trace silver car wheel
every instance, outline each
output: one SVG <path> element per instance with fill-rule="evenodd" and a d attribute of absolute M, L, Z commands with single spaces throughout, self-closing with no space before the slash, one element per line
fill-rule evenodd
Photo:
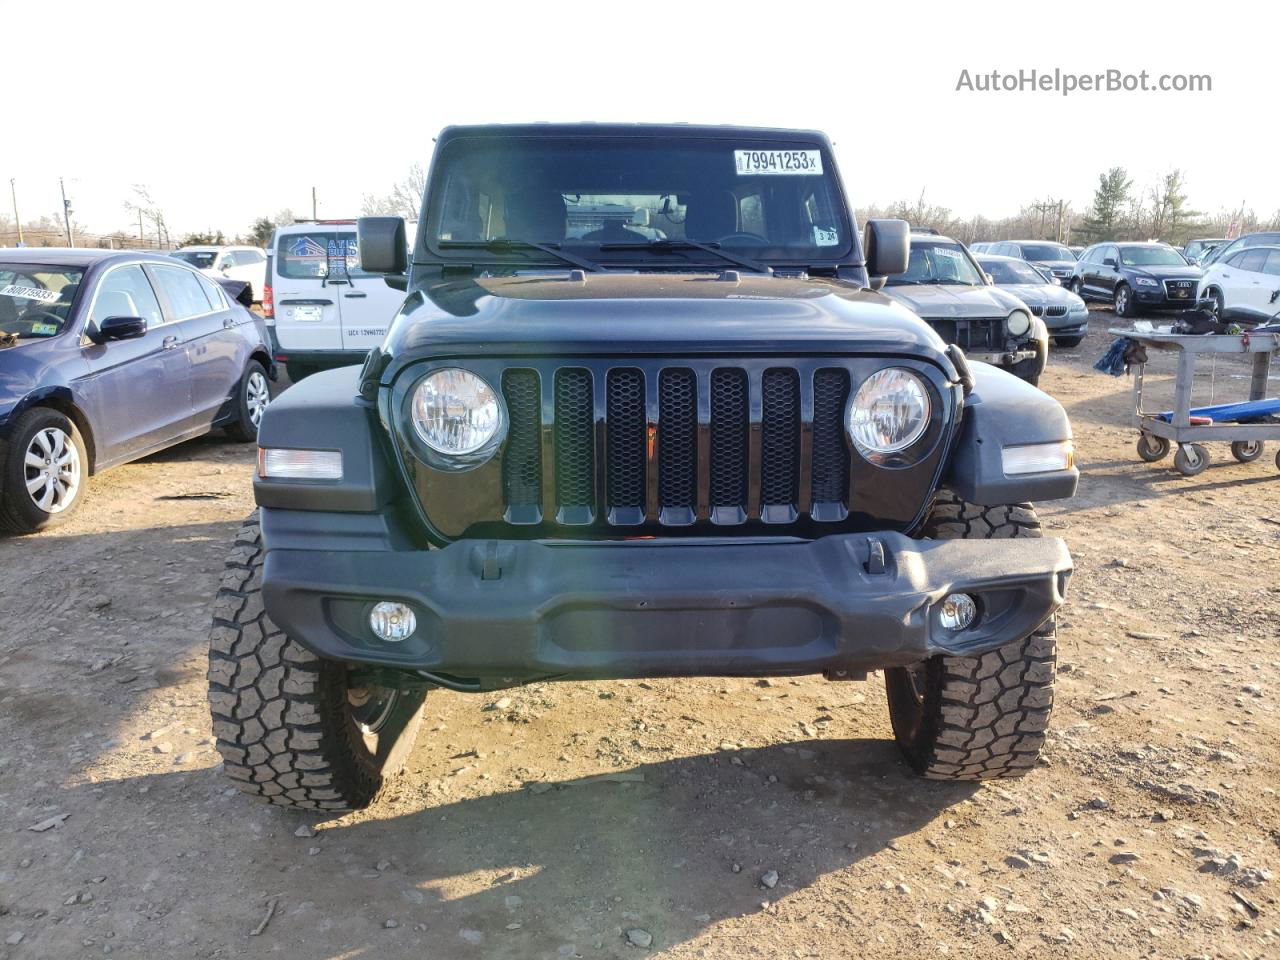
<path fill-rule="evenodd" d="M 50 514 L 60 513 L 69 507 L 77 497 L 81 481 L 81 463 L 78 447 L 68 434 L 57 427 L 47 427 L 38 431 L 32 438 L 24 457 L 26 488 L 33 503 L 41 510 Z"/>
<path fill-rule="evenodd" d="M 265 375 L 255 370 L 249 374 L 246 382 L 245 395 L 249 418 L 255 428 L 259 426 L 264 412 L 270 401 L 269 387 Z"/>
<path fill-rule="evenodd" d="M 1126 288 L 1121 287 L 1115 294 L 1115 313 L 1122 315 L 1125 313 L 1127 308 L 1128 294 Z"/>

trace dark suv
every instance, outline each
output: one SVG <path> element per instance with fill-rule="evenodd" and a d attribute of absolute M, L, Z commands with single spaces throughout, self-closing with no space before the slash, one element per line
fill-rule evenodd
<path fill-rule="evenodd" d="M 1186 309 L 1195 305 L 1197 285 L 1203 271 L 1200 267 L 1189 265 L 1178 251 L 1164 243 L 1107 242 L 1093 245 L 1085 250 L 1075 267 L 1070 283 L 1071 290 L 1083 299 L 1111 301 L 1116 314 L 1126 318 L 1136 316 L 1145 309 Z"/>
<path fill-rule="evenodd" d="M 332 809 L 367 805 L 409 751 L 430 688 L 480 692 L 542 680 L 818 674 L 842 682 L 885 667 L 893 730 L 910 763 L 925 776 L 958 780 L 1022 775 L 1035 765 L 1049 719 L 1055 663 L 1054 620 L 1072 565 L 1063 541 L 1043 537 L 1030 500 L 1071 497 L 1076 485 L 1068 420 L 1056 401 L 1002 370 L 967 362 L 916 316 L 873 289 L 907 265 L 907 224 L 873 220 L 860 238 L 825 135 L 723 126 L 542 125 L 447 128 L 438 139 L 410 264 L 399 218 L 360 221 L 360 262 L 408 294 L 385 339 L 362 366 L 322 372 L 293 387 L 266 411 L 255 491 L 260 510 L 239 533 L 216 602 L 209 671 L 213 725 L 228 774 L 243 791 L 283 805 Z M 634 216 L 597 216 L 620 205 Z"/>

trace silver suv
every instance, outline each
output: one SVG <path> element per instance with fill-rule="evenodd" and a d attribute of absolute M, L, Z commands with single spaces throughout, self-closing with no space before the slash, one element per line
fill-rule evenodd
<path fill-rule="evenodd" d="M 1016 296 L 993 285 L 963 244 L 942 235 L 915 233 L 911 238 L 909 263 L 906 271 L 888 278 L 883 291 L 919 315 L 947 342 L 959 345 L 970 359 L 992 363 L 1035 385 L 1047 362 L 1048 336 L 1046 325 Z"/>

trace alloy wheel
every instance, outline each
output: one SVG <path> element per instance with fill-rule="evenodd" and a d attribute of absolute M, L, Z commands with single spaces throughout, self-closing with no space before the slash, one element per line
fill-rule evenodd
<path fill-rule="evenodd" d="M 81 481 L 81 465 L 78 447 L 68 434 L 58 427 L 46 427 L 36 432 L 31 440 L 24 457 L 26 488 L 33 503 L 45 513 L 56 514 L 68 508 L 77 497 Z"/>
<path fill-rule="evenodd" d="M 1116 291 L 1115 298 L 1115 312 L 1122 316 L 1127 312 L 1128 294 L 1127 289 L 1122 287 Z"/>
<path fill-rule="evenodd" d="M 255 370 L 249 374 L 246 382 L 245 393 L 246 403 L 250 420 L 255 427 L 259 426 L 264 412 L 270 401 L 269 388 L 265 375 Z"/>

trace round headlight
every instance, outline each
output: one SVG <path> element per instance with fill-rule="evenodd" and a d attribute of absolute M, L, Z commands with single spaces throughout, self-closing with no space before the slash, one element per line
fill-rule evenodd
<path fill-rule="evenodd" d="M 493 389 L 481 378 L 463 369 L 447 368 L 431 373 L 417 386 L 412 399 L 412 417 L 415 430 L 424 443 L 433 450 L 445 455 L 462 455 L 476 452 L 492 439 L 499 428 L 501 417 L 499 401 Z"/>
<path fill-rule="evenodd" d="M 864 455 L 882 455 L 902 451 L 920 438 L 928 426 L 930 415 L 930 403 L 927 388 L 919 376 L 903 368 L 886 368 L 875 373 L 862 383 L 855 396 L 849 412 L 849 432 L 856 446 Z"/>
<path fill-rule="evenodd" d="M 1010 314 L 1007 320 L 1007 328 L 1009 333 L 1014 336 L 1021 336 L 1027 333 L 1031 326 L 1031 319 L 1029 314 L 1024 311 L 1015 309 Z"/>

